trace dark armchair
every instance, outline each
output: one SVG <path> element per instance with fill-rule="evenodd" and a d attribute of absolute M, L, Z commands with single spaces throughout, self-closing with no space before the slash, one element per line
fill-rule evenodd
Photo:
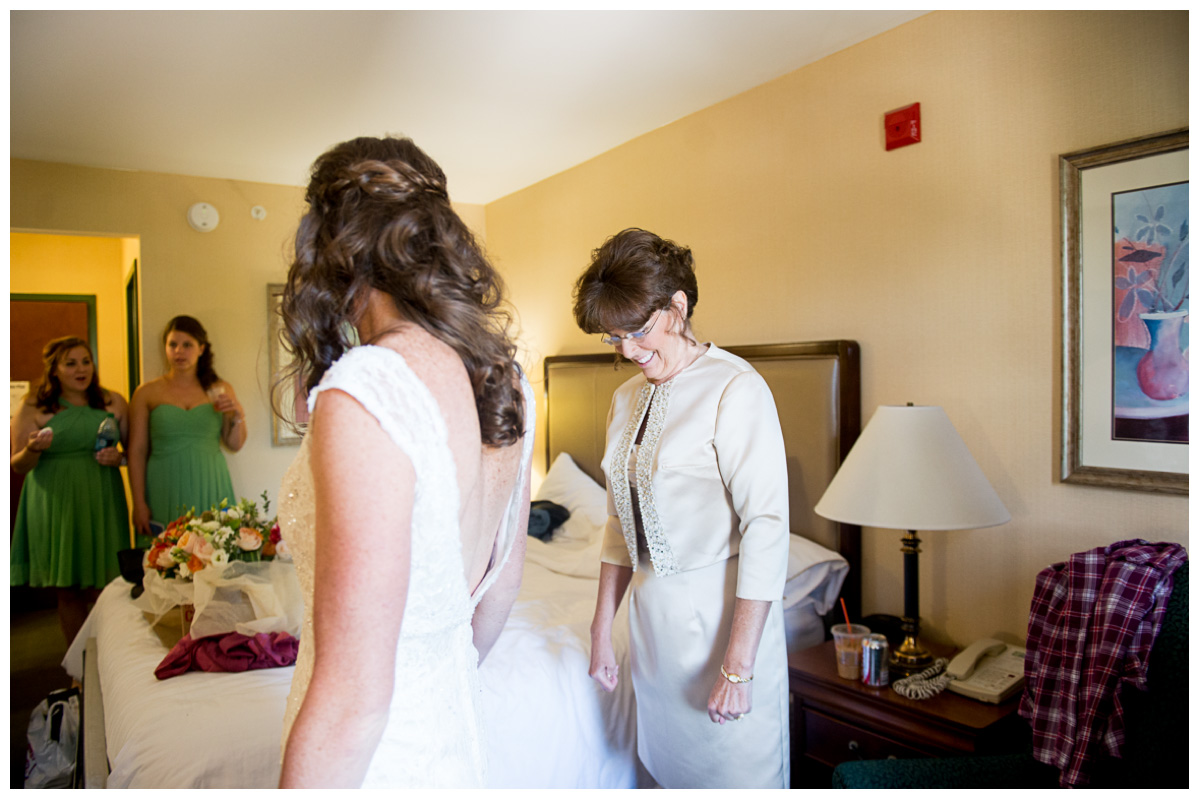
<path fill-rule="evenodd" d="M 1188 565 L 1186 561 L 1175 573 L 1173 590 L 1148 662 L 1146 692 L 1130 691 L 1123 695 L 1126 740 L 1123 759 L 1105 759 L 1093 773 L 1093 788 L 1187 788 L 1189 771 L 1188 666 Z M 833 773 L 833 788 L 1058 788 L 1058 770 L 1036 761 L 1030 752 L 1012 755 L 847 762 L 838 766 Z"/>

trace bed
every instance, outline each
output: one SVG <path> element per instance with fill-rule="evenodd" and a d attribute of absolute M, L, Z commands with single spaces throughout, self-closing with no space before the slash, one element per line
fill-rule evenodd
<path fill-rule="evenodd" d="M 599 690 L 587 675 L 591 620 L 599 572 L 598 556 L 605 511 L 600 464 L 609 396 L 633 372 L 628 364 L 614 370 L 612 356 L 551 356 L 545 362 L 547 473 L 534 497 L 567 507 L 572 516 L 545 542 L 529 537 L 522 588 L 505 629 L 481 670 L 491 788 L 632 788 L 651 785 L 636 759 L 636 719 L 630 681 L 610 695 Z M 84 683 L 84 776 L 88 787 L 133 788 L 265 788 L 277 785 L 281 721 L 292 672 L 291 667 L 236 673 L 188 673 L 160 681 L 153 672 L 167 651 L 130 598 L 131 584 L 118 577 L 105 589 L 63 663 L 69 673 Z M 775 396 L 787 444 L 793 539 L 785 603 L 789 650 L 823 641 L 827 616 L 839 596 L 858 615 L 859 529 L 826 521 L 810 511 L 853 442 L 859 428 L 858 351 L 851 341 L 727 348 L 752 361 L 768 381 Z M 628 675 L 628 630 L 623 621 L 614 632 L 614 645 Z"/>

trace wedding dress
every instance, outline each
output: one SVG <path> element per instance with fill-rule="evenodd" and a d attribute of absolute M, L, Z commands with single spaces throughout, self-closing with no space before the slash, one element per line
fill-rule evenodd
<path fill-rule="evenodd" d="M 387 724 L 364 778 L 363 787 L 483 788 L 486 766 L 479 712 L 480 686 L 471 623 L 475 607 L 503 568 L 519 528 L 524 478 L 517 479 L 497 537 L 492 564 L 474 593 L 467 591 L 458 521 L 460 506 L 456 468 L 449 445 L 446 423 L 434 398 L 397 351 L 367 344 L 346 352 L 327 372 L 308 398 L 310 411 L 320 391 L 334 388 L 348 393 L 376 418 L 386 434 L 410 458 L 417 476 L 411 524 L 411 565 L 407 598 L 397 649 L 393 689 Z M 293 555 L 307 607 L 292 686 L 288 697 L 283 732 L 284 746 L 311 678 L 313 629 L 311 617 L 314 558 L 314 502 L 308 436 L 283 478 L 280 503 L 281 533 Z M 528 381 L 522 376 L 526 425 L 520 476 L 526 475 L 533 444 L 534 400 Z"/>

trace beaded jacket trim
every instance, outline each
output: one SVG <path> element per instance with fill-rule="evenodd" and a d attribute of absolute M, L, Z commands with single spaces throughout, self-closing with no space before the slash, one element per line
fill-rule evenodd
<path fill-rule="evenodd" d="M 627 464 L 630 458 L 642 420 L 646 417 L 646 428 L 636 458 L 636 475 L 639 506 L 643 528 L 654 572 L 659 577 L 673 575 L 679 571 L 673 552 L 663 530 L 654 497 L 652 464 L 665 424 L 672 381 L 656 386 L 648 382 L 641 389 L 635 410 L 622 435 L 613 464 Z M 638 565 L 637 537 L 630 485 L 626 471 L 613 469 L 614 501 L 634 571 Z"/>

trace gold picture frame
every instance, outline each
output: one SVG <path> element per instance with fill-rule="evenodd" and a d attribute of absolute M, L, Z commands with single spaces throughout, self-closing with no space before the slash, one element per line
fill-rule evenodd
<path fill-rule="evenodd" d="M 1122 326 L 1139 323 L 1137 312 L 1143 302 L 1153 304 L 1168 287 L 1183 298 L 1166 306 L 1187 320 L 1187 235 L 1188 129 L 1183 129 L 1066 154 L 1059 158 L 1062 237 L 1062 340 L 1060 477 L 1063 482 L 1184 495 L 1188 494 L 1187 392 L 1169 401 L 1142 397 L 1143 411 L 1129 411 L 1123 393 L 1140 380 L 1137 348 L 1122 339 Z M 1182 221 L 1155 218 L 1155 210 L 1141 215 L 1133 228 L 1122 224 L 1119 197 L 1173 189 L 1182 185 L 1182 200 L 1171 207 L 1182 210 Z M 1122 425 L 1140 416 L 1157 422 L 1160 433 L 1122 433 Z M 1158 244 L 1138 245 L 1137 241 L 1158 236 Z M 1140 298 L 1124 298 L 1141 289 Z M 1150 316 L 1158 312 L 1146 306 Z"/>

